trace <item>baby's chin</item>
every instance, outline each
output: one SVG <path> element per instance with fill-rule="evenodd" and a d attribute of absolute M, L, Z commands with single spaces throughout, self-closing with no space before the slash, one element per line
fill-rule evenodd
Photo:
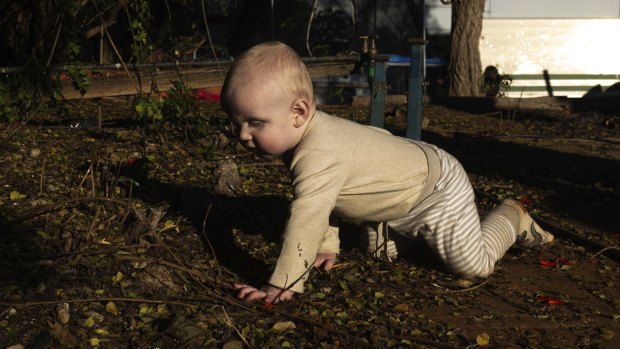
<path fill-rule="evenodd" d="M 257 155 L 262 158 L 267 160 L 271 160 L 275 159 L 279 157 L 279 155 L 269 154 L 266 153 L 256 152 Z"/>

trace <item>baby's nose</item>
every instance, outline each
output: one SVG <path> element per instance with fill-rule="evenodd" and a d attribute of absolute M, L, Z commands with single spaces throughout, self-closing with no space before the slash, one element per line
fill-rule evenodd
<path fill-rule="evenodd" d="M 243 127 L 243 125 L 240 129 L 239 134 L 239 139 L 242 141 L 250 141 L 252 138 L 249 131 L 248 131 L 247 127 Z"/>

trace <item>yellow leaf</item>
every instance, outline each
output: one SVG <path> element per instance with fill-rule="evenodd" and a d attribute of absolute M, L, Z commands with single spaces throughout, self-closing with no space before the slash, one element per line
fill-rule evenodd
<path fill-rule="evenodd" d="M 161 304 L 157 306 L 157 313 L 162 316 L 167 314 L 168 312 L 166 304 Z"/>
<path fill-rule="evenodd" d="M 120 271 L 118 272 L 117 272 L 116 276 L 112 277 L 112 279 L 113 283 L 117 283 L 123 280 L 123 275 Z"/>
<path fill-rule="evenodd" d="M 485 332 L 483 332 L 476 337 L 476 341 L 478 345 L 482 346 L 486 346 L 489 345 L 490 341 L 490 336 Z"/>
<path fill-rule="evenodd" d="M 296 325 L 291 321 L 284 321 L 282 322 L 278 322 L 273 325 L 272 328 L 273 329 L 277 332 L 282 332 L 295 329 L 296 327 Z"/>
<path fill-rule="evenodd" d="M 22 196 L 22 194 L 17 191 L 11 191 L 10 194 L 10 200 L 17 200 L 21 198 Z"/>
<path fill-rule="evenodd" d="M 91 345 L 92 346 L 94 347 L 98 347 L 100 343 L 98 338 L 91 338 L 89 341 Z"/>
<path fill-rule="evenodd" d="M 95 290 L 94 292 L 97 296 L 98 295 L 104 294 L 105 291 L 102 289 L 97 289 L 99 290 Z"/>
<path fill-rule="evenodd" d="M 140 309 L 139 310 L 139 314 L 140 316 L 148 314 L 150 311 L 149 307 L 145 305 L 141 305 Z"/>
<path fill-rule="evenodd" d="M 99 335 L 103 336 L 107 336 L 109 335 L 109 331 L 108 331 L 104 329 L 96 329 L 94 332 Z"/>
<path fill-rule="evenodd" d="M 164 225 L 166 227 L 170 227 L 175 225 L 175 222 L 172 220 L 167 220 Z"/>
<path fill-rule="evenodd" d="M 87 318 L 84 323 L 84 326 L 90 328 L 93 326 L 94 326 L 95 322 L 94 318 L 92 316 L 88 318 Z"/>
<path fill-rule="evenodd" d="M 111 245 L 112 243 L 105 240 L 105 238 L 97 241 L 97 242 L 101 244 L 107 245 Z"/>
<path fill-rule="evenodd" d="M 118 315 L 118 310 L 114 302 L 108 302 L 106 305 L 106 311 L 115 315 Z"/>

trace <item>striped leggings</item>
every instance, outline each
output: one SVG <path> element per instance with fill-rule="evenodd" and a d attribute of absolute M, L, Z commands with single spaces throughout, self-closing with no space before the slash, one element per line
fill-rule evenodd
<path fill-rule="evenodd" d="M 493 272 L 495 264 L 515 241 L 519 222 L 518 212 L 508 206 L 500 205 L 489 212 L 481 219 L 478 214 L 473 190 L 468 177 L 459 161 L 446 152 L 432 145 L 428 145 L 436 151 L 439 157 L 441 166 L 441 174 L 433 192 L 409 212 L 406 217 L 388 222 L 389 230 L 409 238 L 415 238 L 419 234 L 452 272 L 465 276 L 486 277 Z"/>

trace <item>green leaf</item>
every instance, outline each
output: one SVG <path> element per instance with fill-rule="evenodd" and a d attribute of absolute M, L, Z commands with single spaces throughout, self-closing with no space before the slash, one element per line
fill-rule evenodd
<path fill-rule="evenodd" d="M 118 315 L 119 313 L 119 312 L 115 304 L 115 303 L 110 301 L 110 302 L 107 303 L 105 308 L 107 312 L 112 313 L 110 314 Z"/>
<path fill-rule="evenodd" d="M 85 320 L 84 325 L 85 327 L 90 328 L 93 326 L 94 326 L 95 322 L 94 318 L 91 316 Z"/>

